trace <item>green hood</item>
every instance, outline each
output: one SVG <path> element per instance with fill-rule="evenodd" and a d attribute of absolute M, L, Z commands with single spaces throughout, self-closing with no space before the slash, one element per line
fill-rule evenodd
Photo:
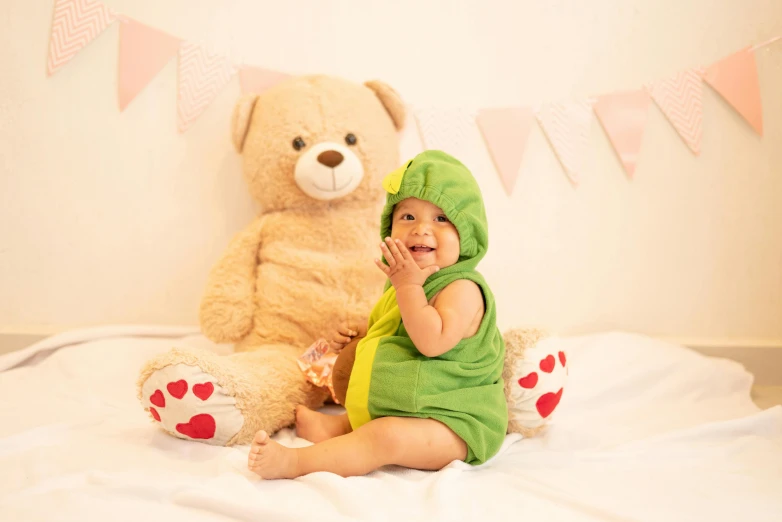
<path fill-rule="evenodd" d="M 429 150 L 421 153 L 385 178 L 382 184 L 387 192 L 386 203 L 382 213 L 380 230 L 381 240 L 390 235 L 393 210 L 397 202 L 412 197 L 430 202 L 441 208 L 449 220 L 455 225 L 460 237 L 460 257 L 456 264 L 441 270 L 434 275 L 438 277 L 456 272 L 474 270 L 486 253 L 488 246 L 488 225 L 480 188 L 469 170 L 457 159 L 439 150 Z"/>

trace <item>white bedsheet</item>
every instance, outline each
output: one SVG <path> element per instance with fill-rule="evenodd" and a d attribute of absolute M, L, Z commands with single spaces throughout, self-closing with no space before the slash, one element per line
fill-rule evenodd
<path fill-rule="evenodd" d="M 735 362 L 705 357 L 687 349 L 636 335 L 616 333 L 558 339 L 569 355 L 570 379 L 546 436 L 526 440 L 510 435 L 499 456 L 477 469 L 456 462 L 436 474 L 390 467 L 363 477 L 345 479 L 321 472 L 292 481 L 263 481 L 245 470 L 247 447 L 222 448 L 173 438 L 157 429 L 135 398 L 135 379 L 142 362 L 174 345 L 199 345 L 224 352 L 229 348 L 212 344 L 185 328 L 119 327 L 69 332 L 0 359 L 0 521 L 119 520 L 149 521 L 300 520 L 429 520 L 610 521 L 782 521 L 782 406 L 761 412 L 749 399 L 752 376 Z M 308 444 L 285 429 L 275 439 L 287 445 Z"/>

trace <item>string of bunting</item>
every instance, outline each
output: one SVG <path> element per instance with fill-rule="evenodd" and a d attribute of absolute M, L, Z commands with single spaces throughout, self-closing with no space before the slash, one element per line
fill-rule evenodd
<path fill-rule="evenodd" d="M 98 0 L 55 0 L 47 66 L 47 72 L 50 77 L 72 59 L 77 53 L 114 23 L 119 23 L 118 98 L 120 111 L 124 111 L 136 97 L 175 55 L 178 61 L 177 90 L 177 123 L 179 132 L 186 131 L 238 72 L 242 92 L 259 92 L 289 77 L 287 74 L 258 67 L 234 64 L 228 57 L 197 44 L 185 41 L 126 16 L 114 12 Z"/>
<path fill-rule="evenodd" d="M 782 41 L 782 36 L 777 36 L 762 43 L 742 49 L 706 67 L 691 68 L 633 90 L 590 97 L 582 100 L 549 102 L 535 106 L 517 106 L 494 108 L 479 108 L 475 114 L 463 109 L 436 109 L 425 107 L 413 109 L 424 147 L 456 152 L 470 150 L 469 131 L 477 126 L 507 194 L 512 193 L 532 126 L 537 122 L 552 148 L 569 180 L 576 187 L 583 173 L 588 150 L 592 114 L 597 118 L 628 177 L 634 176 L 646 126 L 649 106 L 654 102 L 686 145 L 697 156 L 701 149 L 704 83 L 720 95 L 758 135 L 763 136 L 762 102 L 755 54 L 760 49 Z"/>
<path fill-rule="evenodd" d="M 507 195 L 512 193 L 532 126 L 537 122 L 573 186 L 578 185 L 588 150 L 591 119 L 594 114 L 604 130 L 628 178 L 634 175 L 646 125 L 649 105 L 655 103 L 693 154 L 699 155 L 701 147 L 704 83 L 718 93 L 759 136 L 763 134 L 762 107 L 755 52 L 782 40 L 782 35 L 754 46 L 744 48 L 705 67 L 690 68 L 631 91 L 610 93 L 580 100 L 551 102 L 532 107 L 521 106 L 478 109 L 476 113 L 463 109 L 412 108 L 424 146 L 459 153 L 470 139 L 468 130 L 477 124 Z M 178 61 L 177 90 L 177 124 L 179 132 L 186 131 L 237 73 L 242 92 L 260 92 L 288 78 L 286 73 L 244 64 L 236 64 L 228 57 L 194 43 L 188 42 L 113 11 L 98 0 L 55 0 L 46 73 L 51 76 L 115 22 L 119 23 L 118 100 L 120 112 L 124 110 L 175 55 Z"/>

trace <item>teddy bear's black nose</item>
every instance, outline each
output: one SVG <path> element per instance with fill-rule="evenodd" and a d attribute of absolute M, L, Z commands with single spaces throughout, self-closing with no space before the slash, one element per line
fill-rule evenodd
<path fill-rule="evenodd" d="M 318 162 L 328 167 L 333 168 L 341 164 L 345 157 L 339 152 L 334 150 L 328 150 L 319 154 L 317 158 Z"/>

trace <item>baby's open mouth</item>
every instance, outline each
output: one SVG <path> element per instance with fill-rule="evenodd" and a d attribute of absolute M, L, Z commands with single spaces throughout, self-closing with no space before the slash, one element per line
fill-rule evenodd
<path fill-rule="evenodd" d="M 429 247 L 421 245 L 414 245 L 409 248 L 410 251 L 420 253 L 431 252 L 435 250 L 434 248 Z"/>

